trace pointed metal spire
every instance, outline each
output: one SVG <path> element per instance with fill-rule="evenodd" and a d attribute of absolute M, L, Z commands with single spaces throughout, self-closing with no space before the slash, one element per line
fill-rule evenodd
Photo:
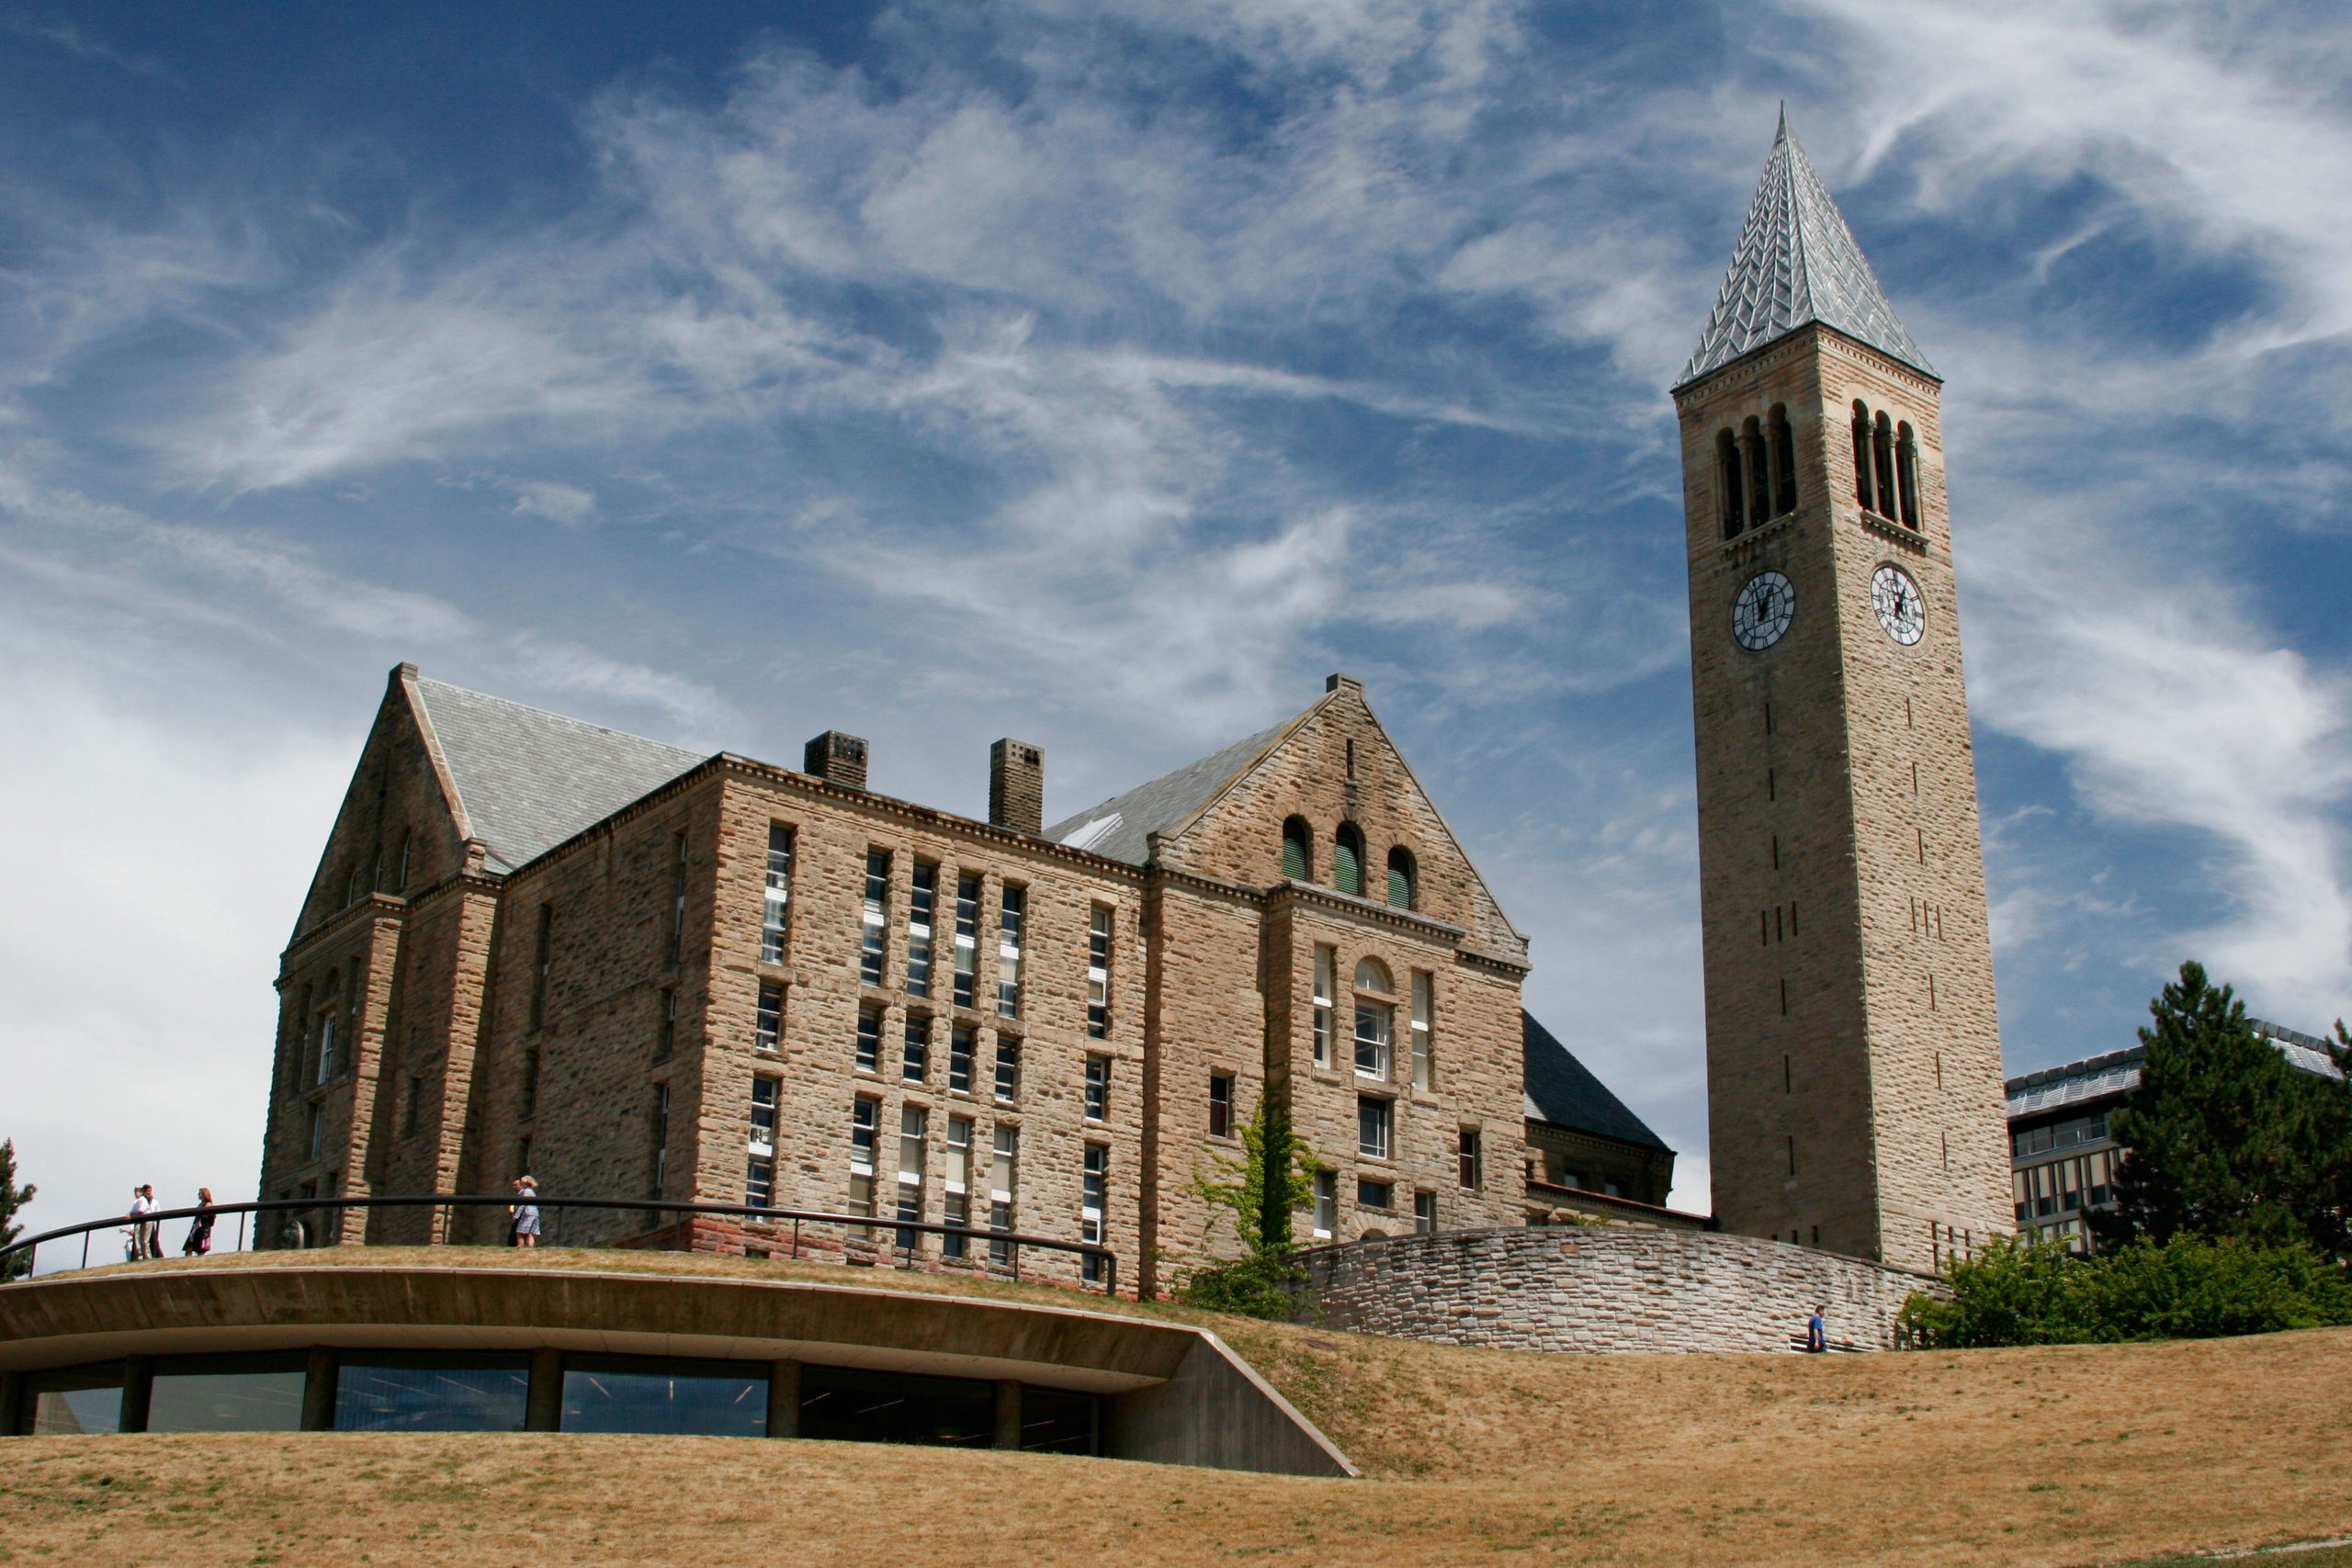
<path fill-rule="evenodd" d="M 1774 144 L 1721 291 L 1694 355 L 1677 381 L 1678 389 L 1810 322 L 1819 321 L 1931 376 L 1934 372 L 1892 308 L 1841 214 L 1791 130 L 1783 101 Z"/>

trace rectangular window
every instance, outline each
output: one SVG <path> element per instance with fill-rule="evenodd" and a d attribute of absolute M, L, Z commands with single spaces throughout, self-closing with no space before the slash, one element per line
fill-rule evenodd
<path fill-rule="evenodd" d="M 1114 912 L 1108 906 L 1094 906 L 1090 919 L 1087 1031 L 1091 1038 L 1107 1039 L 1110 1011 L 1110 977 L 1114 928 Z"/>
<path fill-rule="evenodd" d="M 535 1032 L 544 1028 L 551 958 L 553 906 L 542 903 L 539 909 L 536 942 L 529 1015 L 529 1028 Z"/>
<path fill-rule="evenodd" d="M 1390 1055 L 1393 1029 L 1393 1009 L 1389 1004 L 1372 1001 L 1359 997 L 1355 1003 L 1354 1063 L 1357 1076 L 1385 1081 L 1390 1075 Z"/>
<path fill-rule="evenodd" d="M 1385 1159 L 1390 1156 L 1393 1109 L 1390 1100 L 1367 1095 L 1359 1097 L 1359 1152 L 1363 1156 Z"/>
<path fill-rule="evenodd" d="M 319 1041 L 314 1085 L 326 1083 L 333 1076 L 335 1066 L 337 1015 L 336 1004 L 331 1001 L 329 1007 L 320 1015 L 318 1033 Z"/>
<path fill-rule="evenodd" d="M 755 1022 L 754 1045 L 756 1050 L 767 1053 L 779 1052 L 784 1003 L 784 987 L 775 983 L 763 983 L 759 987 Z"/>
<path fill-rule="evenodd" d="M 1235 1077 L 1228 1074 L 1212 1074 L 1209 1079 L 1208 1100 L 1208 1132 L 1211 1136 L 1227 1138 L 1233 1135 Z"/>
<path fill-rule="evenodd" d="M 653 1058 L 657 1062 L 668 1059 L 674 1050 L 676 1034 L 677 1012 L 676 992 L 674 987 L 663 987 L 657 994 L 657 1042 Z"/>
<path fill-rule="evenodd" d="M 1415 1235 L 1429 1236 L 1437 1234 L 1437 1194 L 1429 1190 L 1415 1193 Z"/>
<path fill-rule="evenodd" d="M 1013 1225 L 1019 1129 L 1000 1123 L 995 1129 L 990 1196 L 990 1230 L 1001 1234 L 1012 1232 Z M 990 1258 L 997 1263 L 1008 1263 L 1011 1258 L 1011 1245 L 1001 1240 L 990 1240 Z"/>
<path fill-rule="evenodd" d="M 307 1159 L 315 1161 L 322 1156 L 324 1123 L 323 1105 L 314 1101 L 308 1106 L 307 1128 L 305 1140 Z"/>
<path fill-rule="evenodd" d="M 1385 1211 L 1392 1208 L 1394 1201 L 1394 1187 L 1392 1182 L 1359 1178 L 1357 1188 L 1357 1202 L 1362 1206 Z"/>
<path fill-rule="evenodd" d="M 1330 1238 L 1336 1228 L 1337 1190 L 1337 1173 L 1323 1171 L 1314 1177 L 1314 1235 L 1321 1238 Z"/>
<path fill-rule="evenodd" d="M 923 1187 L 927 1156 L 928 1111 L 923 1107 L 910 1105 L 902 1107 L 898 1179 L 896 1217 L 902 1222 L 922 1223 L 923 1216 Z M 903 1251 L 917 1247 L 920 1233 L 903 1228 L 896 1233 L 896 1246 Z"/>
<path fill-rule="evenodd" d="M 760 960 L 773 964 L 783 963 L 787 949 L 794 847 L 794 829 L 772 823 L 768 842 Z"/>
<path fill-rule="evenodd" d="M 1433 1043 L 1434 976 L 1429 973 L 1416 971 L 1412 976 L 1411 1018 L 1412 1084 L 1417 1090 L 1430 1091 L 1434 1089 L 1434 1047 Z"/>
<path fill-rule="evenodd" d="M 853 1110 L 848 1210 L 850 1213 L 871 1216 L 875 1213 L 875 1176 L 877 1147 L 880 1101 L 864 1097 L 854 1099 Z M 863 1237 L 870 1237 L 872 1232 L 861 1229 L 858 1234 Z"/>
<path fill-rule="evenodd" d="M 933 923 L 934 919 L 939 867 L 935 864 L 918 861 L 913 867 L 910 908 L 905 986 L 910 997 L 929 998 L 933 960 Z"/>
<path fill-rule="evenodd" d="M 754 1077 L 752 1081 L 751 1109 L 748 1139 L 748 1146 L 752 1152 L 773 1154 L 775 1146 L 778 1119 L 780 1079 L 765 1077 Z"/>
<path fill-rule="evenodd" d="M 672 867 L 669 931 L 667 949 L 668 962 L 673 964 L 682 962 L 684 933 L 686 895 L 689 865 L 687 836 L 682 832 L 673 835 Z"/>
<path fill-rule="evenodd" d="M 649 1165 L 649 1195 L 657 1199 L 662 1196 L 666 1186 L 670 1100 L 670 1088 L 666 1082 L 654 1085 L 650 1116 L 650 1155 Z"/>
<path fill-rule="evenodd" d="M 948 1087 L 951 1091 L 969 1093 L 972 1089 L 976 1032 L 972 1026 L 957 1024 L 951 1027 Z"/>
<path fill-rule="evenodd" d="M 1461 1188 L 1470 1190 L 1479 1190 L 1483 1184 L 1483 1165 L 1481 1134 L 1478 1129 L 1461 1129 L 1458 1144 L 1458 1181 Z"/>
<path fill-rule="evenodd" d="M 2086 1156 L 2087 1175 L 2087 1200 L 2089 1206 L 2096 1208 L 2105 1207 L 2110 1202 L 2112 1196 L 2109 1177 L 2111 1152 L 2101 1149 Z"/>
<path fill-rule="evenodd" d="M 403 1129 L 404 1135 L 413 1136 L 420 1131 L 424 1093 L 424 1078 L 413 1075 L 408 1081 L 408 1090 Z"/>
<path fill-rule="evenodd" d="M 1331 1062 L 1332 998 L 1337 957 L 1332 948 L 1318 946 L 1314 951 L 1313 1028 L 1313 1062 L 1317 1067 L 1328 1067 Z"/>
<path fill-rule="evenodd" d="M 999 937 L 1000 952 L 998 1002 L 1001 1016 L 1016 1019 L 1021 1014 L 1023 928 L 1025 913 L 1025 888 L 1009 884 L 1002 890 Z"/>
<path fill-rule="evenodd" d="M 902 1080 L 922 1084 L 927 1079 L 931 1021 L 928 1016 L 910 1014 L 906 1018 L 902 1060 Z"/>
<path fill-rule="evenodd" d="M 749 1207 L 764 1209 L 774 1207 L 774 1185 L 775 1163 L 772 1156 L 747 1154 L 744 1203 Z"/>
<path fill-rule="evenodd" d="M 882 1013 L 879 1008 L 869 1005 L 860 1007 L 857 1021 L 854 1066 L 861 1072 L 878 1073 L 879 1055 L 879 1039 L 882 1023 Z"/>
<path fill-rule="evenodd" d="M 977 874 L 965 873 L 958 875 L 954 948 L 953 1003 L 959 1008 L 976 1007 L 977 940 L 981 879 Z"/>
<path fill-rule="evenodd" d="M 861 978 L 865 984 L 879 986 L 884 980 L 891 856 L 886 852 L 870 850 L 866 861 L 861 955 Z"/>
<path fill-rule="evenodd" d="M 520 1105 L 518 1117 L 526 1121 L 535 1115 L 539 1093 L 540 1066 L 540 1055 L 537 1049 L 526 1049 L 524 1054 L 522 1080 L 519 1098 Z"/>
<path fill-rule="evenodd" d="M 970 1218 L 971 1144 L 974 1128 L 972 1118 L 950 1115 L 945 1128 L 946 1158 L 943 1188 L 943 1223 L 953 1225 L 968 1225 Z M 967 1238 L 952 1234 L 943 1237 L 943 1255 L 953 1259 L 967 1257 Z"/>
<path fill-rule="evenodd" d="M 1081 1191 L 1081 1241 L 1099 1246 L 1104 1245 L 1109 1150 L 1106 1145 L 1089 1144 L 1084 1147 Z M 1102 1258 L 1091 1255 L 1082 1255 L 1082 1278 L 1089 1282 L 1100 1282 L 1104 1269 Z"/>
<path fill-rule="evenodd" d="M 1016 1042 L 1000 1039 L 995 1058 L 994 1098 L 999 1103 L 1012 1103 L 1018 1099 L 1020 1077 L 1020 1044 Z"/>
<path fill-rule="evenodd" d="M 1087 1121 L 1100 1122 L 1107 1120 L 1107 1102 L 1111 1063 L 1107 1056 L 1090 1055 L 1086 1060 L 1083 1091 L 1084 1114 Z"/>

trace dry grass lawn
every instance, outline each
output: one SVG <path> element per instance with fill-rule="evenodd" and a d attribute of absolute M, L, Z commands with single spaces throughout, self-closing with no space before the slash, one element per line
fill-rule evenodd
<path fill-rule="evenodd" d="M 2352 1329 L 2154 1346 L 1823 1358 L 1713 1356 L 1577 1358 L 1454 1349 L 1130 1304 L 1117 1309 L 1213 1324 L 1365 1469 L 1363 1482 L 1309 1481 L 1051 1457 L 839 1445 L 600 1437 L 138 1437 L 0 1440 L 0 1562 L 247 1564 L 891 1562 L 978 1560 L 1017 1563 L 1458 1563 L 1496 1560 L 1636 1564 L 2083 1564 L 2352 1535 Z M 684 1271 L 798 1272 L 779 1265 L 651 1255 L 621 1265 Z M 861 1269 L 857 1283 L 1014 1294 L 1015 1288 Z M 614 1266 L 614 1256 L 482 1254 L 501 1266 Z M 2300 1568 L 2352 1562 L 2352 1553 L 2316 1551 L 2275 1560 Z M 386 1248 L 338 1260 L 392 1262 Z M 1073 1305 L 1069 1292 L 1018 1291 Z"/>

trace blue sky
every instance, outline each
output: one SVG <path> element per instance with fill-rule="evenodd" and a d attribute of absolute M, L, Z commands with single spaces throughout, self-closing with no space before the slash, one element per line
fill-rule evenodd
<path fill-rule="evenodd" d="M 826 727 L 870 736 L 876 788 L 978 815 L 992 738 L 1043 742 L 1055 818 L 1306 706 L 1332 669 L 1355 672 L 1535 948 L 1530 1003 L 1684 1155 L 1678 1202 L 1706 1202 L 1694 807 L 1671 382 L 1705 321 L 1783 100 L 1907 325 L 1946 379 L 1946 425 L 2006 1050 L 2012 1071 L 2124 1044 L 2165 973 L 2200 955 L 2269 1018 L 2315 1032 L 2352 1006 L 2352 687 L 2343 634 L 2351 585 L 2352 28 L 2334 6 L 1912 4 L 1065 3 L 985 6 L 0 6 L 0 1134 L 15 1137 L 45 1225 L 117 1207 L 133 1180 L 244 1196 L 257 1164 L 275 962 L 390 664 L 413 659 L 430 674 L 678 743 L 790 761 Z"/>

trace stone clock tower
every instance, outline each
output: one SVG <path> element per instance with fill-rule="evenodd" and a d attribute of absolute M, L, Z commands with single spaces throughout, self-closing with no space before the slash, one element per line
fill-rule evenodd
<path fill-rule="evenodd" d="M 1699 346 L 1674 391 L 1681 426 L 1695 710 L 1712 1164 L 1715 1211 L 1725 1229 L 1924 1269 L 2012 1228 L 2001 1062 L 1940 435 L 1939 381 L 1895 314 L 1784 117 L 1727 276 Z"/>

